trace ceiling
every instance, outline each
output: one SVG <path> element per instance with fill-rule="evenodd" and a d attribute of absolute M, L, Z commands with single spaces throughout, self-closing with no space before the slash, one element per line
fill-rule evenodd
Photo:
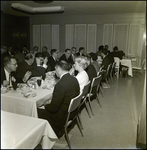
<path fill-rule="evenodd" d="M 5 13 L 20 16 L 28 16 L 33 15 L 35 14 L 31 14 L 20 11 L 14 10 L 11 6 L 11 4 L 12 2 L 17 3 L 21 3 L 31 7 L 39 7 L 56 6 L 60 6 L 64 7 L 64 14 L 81 14 L 85 15 L 90 14 L 108 14 L 127 13 L 146 13 L 146 1 L 53 1 L 49 3 L 37 3 L 33 1 L 1 1 L 1 10 Z"/>

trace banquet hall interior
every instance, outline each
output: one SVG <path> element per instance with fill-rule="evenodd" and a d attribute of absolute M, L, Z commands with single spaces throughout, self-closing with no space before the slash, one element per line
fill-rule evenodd
<path fill-rule="evenodd" d="M 48 54 L 53 49 L 57 49 L 60 56 L 65 53 L 65 49 L 75 47 L 76 47 L 78 53 L 79 47 L 84 47 L 86 54 L 98 52 L 99 46 L 104 45 L 108 45 L 109 52 L 112 52 L 114 47 L 116 46 L 125 53 L 125 58 L 129 60 L 130 64 L 124 64 L 124 71 L 123 69 L 111 78 L 108 81 L 109 87 L 101 87 L 101 92 L 97 93 L 101 107 L 95 97 L 91 101 L 91 105 L 93 112 L 93 116 L 90 110 L 90 117 L 88 114 L 84 106 L 80 114 L 81 122 L 83 127 L 82 131 L 84 136 L 82 137 L 76 122 L 71 128 L 69 133 L 71 148 L 76 149 L 146 149 L 146 1 L 62 1 L 47 0 L 43 1 L 1 1 L 1 55 L 2 53 L 2 46 L 9 47 L 13 49 L 21 49 L 25 46 L 28 50 L 32 50 L 36 45 L 41 53 L 43 46 L 47 47 Z M 11 99 L 11 96 L 5 94 L 1 94 L 1 113 L 1 117 L 6 111 L 14 114 L 25 116 L 21 114 L 13 112 L 15 109 L 10 108 L 11 104 L 6 110 L 6 102 L 3 102 L 7 99 Z M 15 147 L 7 147 L 7 139 L 14 140 L 15 146 L 18 146 L 13 135 L 9 135 L 9 132 L 3 131 L 7 129 L 1 125 L 1 132 L 4 132 L 1 137 L 1 143 L 5 143 L 2 145 L 7 148 L 18 149 Z M 63 136 L 61 140 L 54 142 L 50 148 L 53 149 L 69 149 L 69 146 Z M 31 149 L 44 149 L 39 140 L 38 143 Z M 25 123 L 29 126 L 31 119 L 38 119 L 35 115 L 28 118 L 29 121 Z M 36 138 L 41 129 L 32 136 L 32 141 Z M 3 122 L 4 118 L 2 118 L 1 123 L 9 123 L 9 131 L 11 122 Z M 44 134 L 49 129 L 48 124 L 44 130 Z M 31 147 L 26 147 L 23 143 L 21 149 L 26 149 Z M 123 64 L 123 59 L 119 61 Z M 39 90 L 37 94 L 39 96 Z M 41 122 L 47 124 L 46 122 Z"/>

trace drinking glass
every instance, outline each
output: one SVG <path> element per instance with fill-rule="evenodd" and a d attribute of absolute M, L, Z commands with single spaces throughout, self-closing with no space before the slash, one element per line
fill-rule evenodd
<path fill-rule="evenodd" d="M 38 78 L 37 81 L 38 86 L 40 87 L 41 85 L 42 79 L 40 78 Z"/>

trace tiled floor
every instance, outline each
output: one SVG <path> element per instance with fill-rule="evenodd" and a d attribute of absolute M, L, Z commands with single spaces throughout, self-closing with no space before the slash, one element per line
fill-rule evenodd
<path fill-rule="evenodd" d="M 83 133 L 84 133 L 84 137 L 82 137 L 76 125 L 74 127 L 71 131 L 70 133 L 72 136 L 71 141 L 70 139 L 72 148 L 77 149 L 116 149 L 120 148 L 127 149 L 135 149 L 136 147 L 136 138 L 137 132 L 138 114 L 141 108 L 140 109 L 142 99 L 143 91 L 144 78 L 138 78 L 138 77 L 134 75 L 134 77 L 120 78 L 119 79 L 115 78 L 114 79 L 113 83 L 110 83 L 110 88 L 104 89 L 103 90 L 104 99 L 100 94 L 99 98 L 102 106 L 102 108 L 100 108 L 98 102 L 95 100 L 92 101 L 92 106 L 94 114 L 90 119 L 85 109 L 84 108 L 81 114 L 82 123 L 84 128 Z M 68 150 L 68 147 L 64 148 Z"/>

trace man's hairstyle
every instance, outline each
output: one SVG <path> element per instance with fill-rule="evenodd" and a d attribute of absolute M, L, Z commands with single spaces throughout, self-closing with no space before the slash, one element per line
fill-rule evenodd
<path fill-rule="evenodd" d="M 42 52 L 37 52 L 35 55 L 35 57 L 43 57 L 44 59 L 44 56 Z"/>
<path fill-rule="evenodd" d="M 63 70 L 65 71 L 69 71 L 71 69 L 71 65 L 67 62 L 63 60 L 59 60 L 61 61 L 57 61 L 55 67 L 58 66 Z"/>
<path fill-rule="evenodd" d="M 4 56 L 3 63 L 4 67 L 5 66 L 12 61 L 11 60 L 11 59 L 15 59 L 16 61 L 15 57 L 11 56 L 6 56 L 5 58 Z"/>
<path fill-rule="evenodd" d="M 45 46 L 43 46 L 42 49 L 45 48 L 47 51 L 47 47 Z"/>
<path fill-rule="evenodd" d="M 103 50 L 102 48 L 102 53 L 105 55 L 107 55 L 108 51 L 104 48 Z"/>
<path fill-rule="evenodd" d="M 113 46 L 113 51 L 117 51 L 118 49 L 118 47 L 116 45 L 114 48 Z"/>
<path fill-rule="evenodd" d="M 70 49 L 68 48 L 64 50 L 66 51 L 64 52 L 70 51 Z"/>
<path fill-rule="evenodd" d="M 24 58 L 25 60 L 29 60 L 33 58 L 32 54 L 28 53 L 29 54 L 26 54 Z"/>
<path fill-rule="evenodd" d="M 72 47 L 71 49 L 76 49 L 76 47 Z"/>
<path fill-rule="evenodd" d="M 54 53 L 58 50 L 56 49 L 51 49 L 50 53 L 51 53 L 52 56 L 53 54 Z"/>
<path fill-rule="evenodd" d="M 102 51 L 104 47 L 103 45 L 100 45 L 98 49 L 100 51 Z"/>
<path fill-rule="evenodd" d="M 90 53 L 89 54 L 94 62 L 95 61 L 97 60 L 97 54 L 92 52 Z"/>
<path fill-rule="evenodd" d="M 80 51 L 86 49 L 84 47 L 80 47 L 79 49 L 79 53 Z"/>

